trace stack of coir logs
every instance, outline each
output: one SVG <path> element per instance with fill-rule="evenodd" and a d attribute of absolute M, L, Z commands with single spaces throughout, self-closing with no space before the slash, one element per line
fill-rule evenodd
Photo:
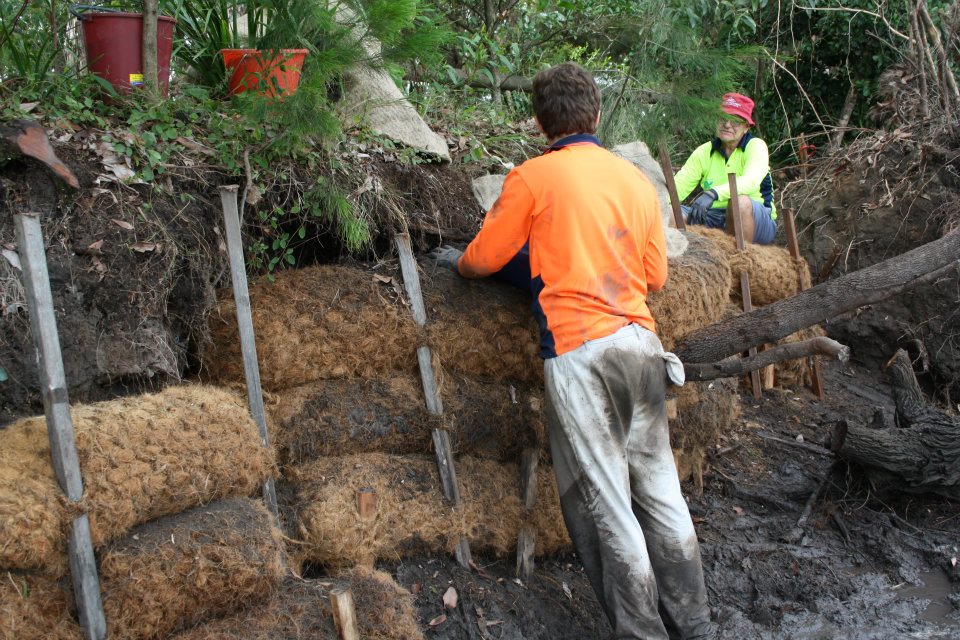
<path fill-rule="evenodd" d="M 71 411 L 85 491 L 78 507 L 64 498 L 52 470 L 46 426 L 43 416 L 21 420 L 0 431 L 0 618 L 0 639 L 79 638 L 81 633 L 73 615 L 67 570 L 66 531 L 78 508 L 89 514 L 92 538 L 96 549 L 104 610 L 110 638 L 164 638 L 177 630 L 271 595 L 286 573 L 283 541 L 263 503 L 250 498 L 274 470 L 273 454 L 262 445 L 242 399 L 229 391 L 200 385 L 173 387 L 160 393 L 74 407 Z"/>
<path fill-rule="evenodd" d="M 565 550 L 569 542 L 563 527 L 544 434 L 541 361 L 537 355 L 538 338 L 527 295 L 495 281 L 468 281 L 422 262 L 421 282 L 430 321 L 422 334 L 411 318 L 396 269 L 325 265 L 279 274 L 274 282 L 257 284 L 251 291 L 259 360 L 271 422 L 271 438 L 277 448 L 291 535 L 298 537 L 297 560 L 332 567 L 360 565 L 417 554 L 451 551 L 462 534 L 469 538 L 474 552 L 511 556 L 522 525 L 534 527 L 539 555 Z M 690 233 L 687 253 L 671 262 L 670 280 L 664 290 L 650 298 L 663 343 L 669 349 L 683 334 L 721 319 L 728 303 L 731 277 L 728 257 L 717 244 Z M 701 457 L 735 416 L 735 398 L 729 384 L 689 385 L 679 396 L 680 411 L 673 430 L 679 457 Z M 232 300 L 225 298 L 211 324 L 213 344 L 204 356 L 207 380 L 232 383 L 242 379 Z M 446 428 L 456 454 L 463 506 L 455 512 L 444 504 L 431 451 L 431 428 Z M 416 368 L 416 346 L 431 345 L 445 410 L 443 420 L 427 413 Z M 520 502 L 519 454 L 528 447 L 540 447 L 539 498 L 531 515 L 525 515 Z M 377 493 L 377 509 L 364 517 L 357 506 L 357 493 L 363 489 Z M 711 412 L 697 410 L 706 402 L 714 403 Z"/>

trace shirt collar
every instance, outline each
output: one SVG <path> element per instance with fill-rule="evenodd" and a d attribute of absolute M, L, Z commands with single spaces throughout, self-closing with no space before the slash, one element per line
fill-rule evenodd
<path fill-rule="evenodd" d="M 737 146 L 741 150 L 745 151 L 748 142 L 755 136 L 748 130 L 742 137 Z M 714 137 L 711 142 L 712 146 L 712 152 L 720 152 L 723 156 L 723 148 L 722 143 L 718 137 Z"/>
<path fill-rule="evenodd" d="M 571 145 L 581 143 L 590 143 L 598 146 L 602 146 L 601 142 L 595 135 L 582 133 L 579 133 L 566 136 L 555 141 L 544 153 L 547 153 L 558 150 Z"/>

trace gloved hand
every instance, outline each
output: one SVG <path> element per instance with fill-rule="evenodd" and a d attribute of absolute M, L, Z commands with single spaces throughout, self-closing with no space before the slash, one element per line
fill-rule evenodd
<path fill-rule="evenodd" d="M 691 224 L 705 224 L 707 212 L 718 198 L 717 192 L 711 189 L 703 192 L 694 200 L 690 207 L 690 211 L 688 215 L 687 222 Z"/>
<path fill-rule="evenodd" d="M 428 253 L 428 257 L 434 261 L 439 266 L 447 268 L 456 272 L 458 259 L 463 255 L 463 251 L 448 245 L 443 245 L 434 249 Z"/>

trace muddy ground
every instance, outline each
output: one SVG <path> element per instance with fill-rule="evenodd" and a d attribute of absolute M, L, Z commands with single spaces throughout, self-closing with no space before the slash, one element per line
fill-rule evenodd
<path fill-rule="evenodd" d="M 686 486 L 690 507 L 698 528 L 711 607 L 722 638 L 806 640 L 840 638 L 851 640 L 918 638 L 943 640 L 960 638 L 960 508 L 937 497 L 873 495 L 856 470 L 838 461 L 821 445 L 840 416 L 855 424 L 870 421 L 877 406 L 892 420 L 893 405 L 884 373 L 861 365 L 832 364 L 825 368 L 827 396 L 822 402 L 806 390 L 768 390 L 760 403 L 743 394 L 743 415 L 710 460 L 702 496 L 690 495 L 693 486 Z M 588 639 L 609 637 L 610 630 L 576 557 L 552 558 L 539 563 L 533 579 L 526 584 L 515 580 L 513 562 L 476 559 L 478 570 L 466 571 L 449 558 L 429 557 L 386 566 L 400 584 L 416 593 L 416 608 L 427 638 L 449 640 L 472 639 Z M 802 531 L 791 536 L 810 497 L 825 482 Z M 444 610 L 441 598 L 450 585 L 458 591 L 459 602 L 455 610 Z"/>

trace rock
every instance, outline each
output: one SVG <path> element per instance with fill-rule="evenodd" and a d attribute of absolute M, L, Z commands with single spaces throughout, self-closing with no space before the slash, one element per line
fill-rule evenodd
<path fill-rule="evenodd" d="M 490 174 L 472 180 L 472 188 L 475 199 L 484 211 L 489 211 L 493 206 L 500 194 L 506 175 Z"/>
<path fill-rule="evenodd" d="M 642 140 L 615 146 L 611 151 L 634 164 L 642 171 L 656 188 L 660 205 L 660 213 L 666 227 L 673 227 L 673 219 L 665 179 L 662 169 L 659 163 L 651 154 L 645 143 Z"/>

